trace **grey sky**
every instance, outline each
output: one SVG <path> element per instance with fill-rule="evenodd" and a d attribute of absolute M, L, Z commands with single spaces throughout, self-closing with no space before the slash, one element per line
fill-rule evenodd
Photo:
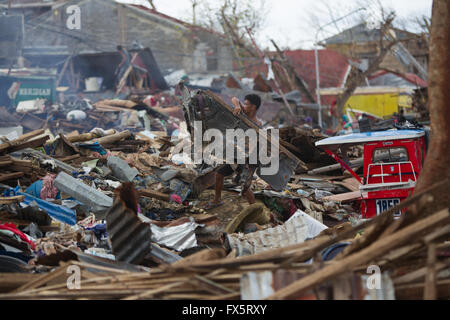
<path fill-rule="evenodd" d="M 282 47 L 288 47 L 292 49 L 312 47 L 318 26 L 326 24 L 347 14 L 360 7 L 358 4 L 374 0 L 265 0 L 268 8 L 268 14 L 265 18 L 265 25 L 257 39 L 258 44 L 263 47 L 270 46 L 269 39 L 274 39 Z M 425 15 L 431 17 L 432 0 L 379 0 L 384 7 L 394 9 L 397 14 L 397 23 L 414 32 L 415 23 L 411 23 L 411 19 Z M 187 21 L 192 16 L 191 0 L 152 0 L 159 12 Z M 317 38 L 322 39 L 348 27 L 355 23 L 360 13 L 356 13 L 348 18 L 326 28 Z M 147 3 L 147 0 L 118 0 L 122 2 L 136 2 Z M 218 0 L 207 0 L 212 3 Z"/>

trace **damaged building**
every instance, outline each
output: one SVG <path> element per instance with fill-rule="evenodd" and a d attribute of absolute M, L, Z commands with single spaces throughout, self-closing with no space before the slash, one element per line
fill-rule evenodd
<path fill-rule="evenodd" d="M 34 51 L 40 48 L 47 48 L 51 51 L 57 48 L 62 49 L 70 54 L 87 54 L 116 51 L 116 46 L 121 45 L 129 49 L 150 48 L 153 53 L 158 64 L 162 70 L 175 69 L 183 69 L 189 72 L 224 71 L 231 71 L 233 66 L 233 55 L 229 44 L 223 35 L 187 23 L 142 6 L 130 5 L 107 0 L 80 0 L 76 1 L 51 1 L 42 6 L 30 6 L 25 3 L 20 2 L 14 5 L 14 14 L 22 10 L 34 10 L 35 15 L 25 15 L 23 29 L 26 35 L 23 42 L 24 54 L 28 51 Z M 79 8 L 80 29 L 68 27 L 68 21 L 73 18 L 72 11 L 66 9 L 72 6 Z"/>

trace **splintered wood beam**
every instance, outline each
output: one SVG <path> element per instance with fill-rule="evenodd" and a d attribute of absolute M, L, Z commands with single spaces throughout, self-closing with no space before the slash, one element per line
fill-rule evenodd
<path fill-rule="evenodd" d="M 111 143 L 113 143 L 129 137 L 132 135 L 130 131 L 128 130 L 126 130 L 124 131 L 110 135 L 100 138 L 93 140 L 93 142 L 97 142 L 101 145 Z"/>
<path fill-rule="evenodd" d="M 50 137 L 48 135 L 44 136 L 44 137 L 29 141 L 24 142 L 20 144 L 12 146 L 7 149 L 8 152 L 13 152 L 28 148 L 35 148 L 43 146 L 47 140 L 49 140 Z"/>
<path fill-rule="evenodd" d="M 15 145 L 17 145 L 34 137 L 44 134 L 45 130 L 44 129 L 40 129 L 38 130 L 32 131 L 26 134 L 24 134 L 20 136 L 16 139 L 12 141 L 0 144 L 0 152 L 4 151 L 11 147 Z"/>
<path fill-rule="evenodd" d="M 21 195 L 20 196 L 4 197 L 0 197 L 0 204 L 8 204 L 20 202 L 24 200 L 25 198 L 25 196 Z"/>
<path fill-rule="evenodd" d="M 62 158 L 55 157 L 55 159 L 57 159 L 61 161 L 65 162 L 77 159 L 81 157 L 80 154 L 75 154 L 70 156 L 64 157 L 60 157 Z"/>
<path fill-rule="evenodd" d="M 431 242 L 428 246 L 427 269 L 425 280 L 424 296 L 424 300 L 436 300 L 437 296 L 437 288 L 436 283 L 437 279 L 436 260 L 436 244 Z"/>
<path fill-rule="evenodd" d="M 20 178 L 24 176 L 24 173 L 22 172 L 14 172 L 16 173 L 12 173 L 4 174 L 0 175 L 0 182 L 1 182 L 13 179 Z"/>
<path fill-rule="evenodd" d="M 152 198 L 160 200 L 169 202 L 170 200 L 170 196 L 167 194 L 162 193 L 157 191 L 146 189 L 142 189 L 144 190 L 139 190 L 139 194 L 144 197 Z"/>
<path fill-rule="evenodd" d="M 427 272 L 427 266 L 421 268 L 401 276 L 392 280 L 395 286 L 400 285 L 417 282 L 417 281 L 421 280 L 426 276 Z M 449 266 L 450 266 L 450 259 L 446 259 L 445 261 L 436 263 L 435 266 L 435 271 L 439 271 Z"/>
<path fill-rule="evenodd" d="M 317 285 L 326 281 L 331 280 L 344 273 L 362 264 L 367 263 L 387 253 L 391 250 L 414 239 L 419 235 L 428 230 L 441 224 L 450 222 L 450 214 L 447 208 L 398 231 L 391 235 L 374 242 L 369 246 L 360 251 L 341 259 L 338 263 L 327 266 L 295 282 L 271 295 L 266 299 L 273 300 L 295 298 L 306 292 L 306 290 L 312 289 Z"/>
<path fill-rule="evenodd" d="M 19 287 L 24 285 L 35 280 L 40 275 L 36 274 L 16 273 L 0 273 L 0 292 L 3 293 L 9 292 L 18 288 Z"/>
<path fill-rule="evenodd" d="M 9 160 L 7 161 L 1 161 L 0 163 L 0 167 L 7 166 L 11 165 L 13 162 L 14 161 Z"/>

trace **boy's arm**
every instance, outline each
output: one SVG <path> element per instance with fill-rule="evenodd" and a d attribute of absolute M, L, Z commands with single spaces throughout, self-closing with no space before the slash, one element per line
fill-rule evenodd
<path fill-rule="evenodd" d="M 243 109 L 243 107 L 241 103 L 238 98 L 234 97 L 232 99 L 232 103 L 234 107 L 233 112 L 234 115 L 237 115 L 241 113 Z"/>

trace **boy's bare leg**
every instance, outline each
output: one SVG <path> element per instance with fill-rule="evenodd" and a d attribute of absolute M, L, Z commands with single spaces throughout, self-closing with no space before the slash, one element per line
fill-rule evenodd
<path fill-rule="evenodd" d="M 249 188 L 248 190 L 246 190 L 243 194 L 246 198 L 250 205 L 254 204 L 256 202 L 255 197 L 253 193 Z"/>
<path fill-rule="evenodd" d="M 244 171 L 246 175 L 246 180 L 243 186 L 243 188 L 242 195 L 245 196 L 250 205 L 256 203 L 255 197 L 252 191 L 251 192 L 251 187 L 253 175 L 255 171 L 256 167 L 252 166 L 247 166 L 246 170 Z"/>

